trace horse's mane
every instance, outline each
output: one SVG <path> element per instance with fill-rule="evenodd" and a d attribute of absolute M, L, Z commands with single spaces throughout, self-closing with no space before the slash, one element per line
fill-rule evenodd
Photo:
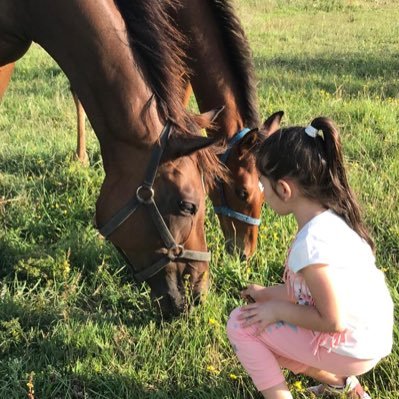
<path fill-rule="evenodd" d="M 125 21 L 131 47 L 133 48 L 136 60 L 147 83 L 150 87 L 156 100 L 159 114 L 166 121 L 167 119 L 176 124 L 185 131 L 190 118 L 180 103 L 183 96 L 185 67 L 183 50 L 184 38 L 171 22 L 169 14 L 170 8 L 176 7 L 176 0 L 114 0 Z M 147 104 L 147 108 L 150 104 L 152 99 Z M 141 115 L 145 115 L 145 109 Z"/>
<path fill-rule="evenodd" d="M 185 39 L 170 19 L 171 9 L 175 9 L 179 4 L 178 0 L 114 0 L 125 21 L 130 42 L 143 76 L 153 92 L 160 116 L 165 120 L 169 120 L 185 133 L 195 134 L 199 129 L 196 118 L 187 112 L 182 103 L 184 92 L 187 67 L 184 61 L 185 56 L 184 49 Z M 205 185 L 210 189 L 216 177 L 226 178 L 226 172 L 218 160 L 215 150 L 208 148 L 196 152 L 198 165 L 204 172 Z M 142 117 L 145 118 L 146 108 L 142 111 Z M 149 107 L 153 98 L 147 102 L 147 108 Z"/>
<path fill-rule="evenodd" d="M 256 91 L 256 83 L 255 70 L 251 50 L 242 26 L 236 14 L 231 0 L 210 0 L 210 3 L 215 13 L 215 17 L 221 28 L 222 39 L 224 43 L 228 55 L 230 59 L 229 61 L 237 80 L 240 93 L 238 100 L 240 104 L 240 108 L 243 112 L 244 122 L 246 126 L 253 128 L 259 126 L 258 103 Z"/>

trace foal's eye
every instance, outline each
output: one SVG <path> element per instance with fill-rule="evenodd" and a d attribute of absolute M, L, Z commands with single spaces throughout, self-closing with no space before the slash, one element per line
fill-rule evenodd
<path fill-rule="evenodd" d="M 244 189 L 236 189 L 236 194 L 239 199 L 243 201 L 246 201 L 248 198 L 248 192 Z"/>
<path fill-rule="evenodd" d="M 190 215 L 194 215 L 197 213 L 197 209 L 198 210 L 196 205 L 192 203 L 184 201 L 180 200 L 182 201 L 178 201 L 178 205 L 180 210 L 185 213 Z"/>

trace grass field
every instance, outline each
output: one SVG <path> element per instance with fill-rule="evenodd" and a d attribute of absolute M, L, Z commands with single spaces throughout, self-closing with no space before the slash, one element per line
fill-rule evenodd
<path fill-rule="evenodd" d="M 18 64 L 0 109 L 0 399 L 26 398 L 31 388 L 39 399 L 84 398 L 203 398 L 260 398 L 237 361 L 227 341 L 224 328 L 229 312 L 240 303 L 237 295 L 239 287 L 253 281 L 268 283 L 280 281 L 285 253 L 295 229 L 293 219 L 278 217 L 265 208 L 257 253 L 248 265 L 224 254 L 222 237 L 212 211 L 208 209 L 207 236 L 213 255 L 211 266 L 212 284 L 206 303 L 191 313 L 169 323 L 158 323 L 146 287 L 132 284 L 124 264 L 111 246 L 99 239 L 91 222 L 103 172 L 97 140 L 88 125 L 90 168 L 84 168 L 73 160 L 76 136 L 75 112 L 67 81 L 59 67 L 35 44 Z M 396 305 L 399 301 L 399 195 L 397 187 L 399 179 L 399 11 L 396 0 L 235 0 L 237 8 L 249 38 L 255 59 L 262 117 L 282 108 L 285 112 L 284 124 L 307 124 L 317 115 L 331 116 L 341 127 L 350 179 L 364 209 L 366 220 L 377 242 L 378 265 L 385 271 Z M 375 399 L 397 399 L 399 394 L 399 360 L 398 329 L 396 324 L 394 353 L 361 379 Z M 305 387 L 306 379 L 288 375 L 290 385 L 300 380 Z M 295 384 L 295 398 L 307 397 Z"/>

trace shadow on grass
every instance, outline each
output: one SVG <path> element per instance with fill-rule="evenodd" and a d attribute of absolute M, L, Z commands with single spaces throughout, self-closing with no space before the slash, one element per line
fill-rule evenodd
<path fill-rule="evenodd" d="M 398 87 L 397 74 L 399 70 L 399 56 L 393 56 L 381 58 L 365 54 L 364 57 L 360 57 L 355 54 L 351 55 L 338 54 L 334 57 L 327 55 L 323 57 L 285 56 L 274 57 L 269 59 L 265 57 L 254 57 L 255 64 L 259 74 L 270 69 L 280 69 L 282 73 L 286 72 L 292 73 L 298 77 L 290 82 L 293 87 L 300 81 L 299 77 L 305 77 L 311 79 L 310 75 L 314 75 L 319 80 L 321 87 L 327 91 L 336 91 L 336 78 L 344 80 L 350 77 L 356 81 L 352 83 L 352 89 L 357 91 L 363 88 L 365 81 L 369 81 L 373 88 L 377 90 L 379 85 L 384 84 L 385 91 L 385 95 L 395 97 L 398 91 Z"/>
<path fill-rule="evenodd" d="M 148 383 L 141 383 L 132 377 L 122 375 L 101 373 L 90 378 L 73 375 L 68 376 L 68 381 L 63 392 L 58 396 L 48 396 L 51 392 L 51 388 L 41 391 L 40 387 L 36 389 L 42 399 L 50 398 L 53 399 L 69 398 L 114 399 L 196 399 L 200 398 L 207 399 L 218 399 L 234 397 L 235 398 L 256 399 L 261 398 L 261 395 L 255 392 L 251 393 L 246 390 L 239 387 L 234 387 L 234 382 L 222 381 L 219 383 L 202 383 L 194 386 L 184 387 L 181 381 L 168 380 L 165 384 L 154 381 L 154 384 Z M 233 396 L 225 396 L 229 394 L 228 389 Z"/>
<path fill-rule="evenodd" d="M 155 343 L 153 353 L 147 356 L 146 351 L 135 351 L 140 341 L 140 335 L 144 327 L 156 318 L 151 312 L 143 310 L 144 318 L 137 317 L 129 322 L 119 315 L 111 316 L 105 312 L 83 313 L 82 309 L 75 306 L 54 308 L 46 306 L 39 310 L 26 301 L 21 304 L 9 299 L 0 303 L 0 335 L 1 339 L 0 352 L 0 397 L 19 398 L 23 395 L 29 373 L 34 372 L 34 387 L 37 397 L 44 399 L 69 398 L 195 398 L 223 398 L 227 387 L 238 393 L 242 388 L 239 383 L 225 378 L 215 379 L 205 374 L 203 379 L 210 379 L 209 383 L 196 383 L 192 373 L 180 376 L 179 372 L 169 375 L 167 371 L 154 381 L 149 380 L 148 372 L 152 369 L 145 362 L 154 357 Z M 163 325 L 158 325 L 156 329 L 161 329 Z M 171 358 L 170 366 L 174 365 Z"/>
<path fill-rule="evenodd" d="M 31 154 L 21 153 L 16 155 L 11 152 L 5 152 L 0 153 L 0 172 L 20 176 L 22 178 L 26 178 L 30 176 L 41 176 L 45 174 L 54 173 L 58 172 L 62 169 L 66 169 L 73 163 L 81 166 L 82 173 L 90 173 L 90 170 L 101 170 L 102 174 L 102 160 L 100 151 L 97 150 L 89 154 L 89 165 L 91 166 L 86 167 L 80 164 L 75 158 L 74 147 L 69 150 L 56 153 L 53 152 L 49 153 L 44 151 Z"/>

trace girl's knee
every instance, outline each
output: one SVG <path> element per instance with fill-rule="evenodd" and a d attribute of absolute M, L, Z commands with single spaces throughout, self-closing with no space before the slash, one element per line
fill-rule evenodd
<path fill-rule="evenodd" d="M 234 340 L 234 337 L 241 332 L 242 329 L 240 320 L 238 320 L 238 316 L 240 312 L 240 308 L 235 308 L 231 313 L 229 319 L 228 319 L 226 328 L 227 330 L 227 335 L 230 340 L 230 341 Z"/>

